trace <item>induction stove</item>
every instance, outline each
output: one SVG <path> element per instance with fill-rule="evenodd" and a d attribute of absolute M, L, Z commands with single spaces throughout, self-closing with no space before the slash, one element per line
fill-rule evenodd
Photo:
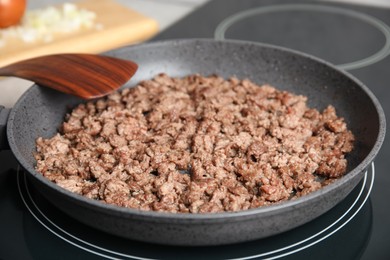
<path fill-rule="evenodd" d="M 177 247 L 151 244 L 119 238 L 88 227 L 65 215 L 43 197 L 32 186 L 10 151 L 0 151 L 0 259 L 200 259 L 390 259 L 390 211 L 386 198 L 390 196 L 390 178 L 387 172 L 389 168 L 390 144 L 386 138 L 380 153 L 368 168 L 361 182 L 344 200 L 329 211 L 311 222 L 287 232 L 263 239 L 231 245 L 203 247 Z M 273 44 L 305 52 L 326 60 L 347 71 L 367 85 L 380 101 L 387 115 L 390 114 L 389 102 L 390 90 L 387 85 L 390 81 L 390 9 L 312 1 L 242 0 L 214 0 L 201 7 L 152 39 L 153 41 L 177 38 L 196 38 L 235 39 Z"/>

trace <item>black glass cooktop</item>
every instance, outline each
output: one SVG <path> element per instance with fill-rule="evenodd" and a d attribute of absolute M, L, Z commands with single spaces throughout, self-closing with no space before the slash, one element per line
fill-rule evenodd
<path fill-rule="evenodd" d="M 202 247 L 179 247 L 155 245 L 118 238 L 87 227 L 64 215 L 42 197 L 30 185 L 10 151 L 0 151 L 0 259 L 194 259 L 390 259 L 390 210 L 386 199 L 390 196 L 390 177 L 387 173 L 389 167 L 390 145 L 387 137 L 380 153 L 367 170 L 363 179 L 348 197 L 333 209 L 311 222 L 288 232 L 268 238 L 250 242 L 226 246 Z M 243 0 L 215 0 L 208 3 L 155 37 L 152 41 L 175 38 L 200 38 L 237 39 L 275 44 L 306 52 L 327 60 L 346 70 L 358 78 L 370 88 L 380 101 L 387 115 L 390 115 L 390 89 L 388 85 L 390 81 L 390 9 L 309 1 Z"/>

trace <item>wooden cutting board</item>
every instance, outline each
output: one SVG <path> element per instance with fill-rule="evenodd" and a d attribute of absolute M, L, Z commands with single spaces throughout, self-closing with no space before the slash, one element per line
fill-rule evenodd
<path fill-rule="evenodd" d="M 76 2 L 72 2 L 80 8 L 86 9 L 95 13 L 96 17 L 95 23 L 101 25 L 101 29 L 83 29 L 79 31 L 70 33 L 54 34 L 53 41 L 46 43 L 42 41 L 33 43 L 26 43 L 20 40 L 8 41 L 5 46 L 0 47 L 0 67 L 17 61 L 38 56 L 56 53 L 74 52 L 83 53 L 99 53 L 127 45 L 137 43 L 148 39 L 158 32 L 158 25 L 156 21 L 137 12 L 121 5 L 112 0 L 83 0 Z"/>

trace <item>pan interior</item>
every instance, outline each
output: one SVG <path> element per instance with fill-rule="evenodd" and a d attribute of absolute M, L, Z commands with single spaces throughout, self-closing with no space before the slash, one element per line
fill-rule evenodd
<path fill-rule="evenodd" d="M 186 41 L 169 41 L 120 49 L 106 54 L 132 60 L 139 64 L 139 70 L 131 81 L 123 87 L 131 87 L 141 80 L 149 79 L 159 73 L 163 72 L 176 77 L 197 73 L 205 75 L 217 74 L 226 78 L 233 76 L 243 79 L 247 78 L 259 84 L 268 83 L 278 88 L 307 96 L 309 101 L 309 106 L 322 110 L 329 104 L 335 105 L 339 115 L 345 118 L 349 128 L 354 132 L 357 141 L 354 150 L 348 157 L 350 170 L 358 166 L 361 162 L 372 150 L 377 140 L 380 129 L 381 120 L 375 103 L 371 98 L 365 87 L 340 71 L 314 59 L 283 49 L 264 45 L 225 41 L 221 42 L 209 40 L 190 40 Z M 24 168 L 31 172 L 39 179 L 46 182 L 41 176 L 34 171 L 35 160 L 33 156 L 35 149 L 35 141 L 37 137 L 51 137 L 56 133 L 67 112 L 83 100 L 35 85 L 27 91 L 15 105 L 11 113 L 8 128 L 8 136 L 11 148 Z"/>

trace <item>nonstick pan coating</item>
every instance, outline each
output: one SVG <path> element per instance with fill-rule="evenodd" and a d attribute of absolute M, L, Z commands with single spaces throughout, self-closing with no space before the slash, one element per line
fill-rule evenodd
<path fill-rule="evenodd" d="M 349 164 L 348 172 L 344 177 L 320 190 L 298 199 L 271 206 L 231 213 L 203 214 L 179 214 L 141 211 L 104 204 L 67 191 L 52 183 L 34 170 L 35 160 L 33 156 L 37 136 L 50 137 L 55 134 L 69 109 L 83 100 L 35 85 L 26 92 L 15 105 L 10 114 L 7 125 L 8 141 L 12 150 L 35 187 L 54 205 L 67 214 L 92 227 L 123 237 L 149 242 L 176 245 L 213 245 L 233 243 L 262 238 L 283 232 L 303 224 L 319 216 L 337 204 L 353 189 L 363 176 L 366 169 L 378 152 L 383 141 L 385 133 L 385 118 L 381 106 L 368 88 L 348 74 L 339 70 L 327 63 L 307 55 L 282 48 L 254 43 L 234 41 L 217 41 L 209 39 L 191 39 L 158 42 L 125 47 L 106 54 L 132 60 L 139 64 L 139 70 L 133 79 L 123 87 L 131 87 L 141 80 L 149 79 L 159 73 L 164 72 L 171 76 L 183 76 L 196 73 L 206 75 L 217 74 L 227 78 L 233 76 L 240 78 L 247 78 L 259 84 L 268 83 L 282 89 L 308 96 L 310 106 L 322 110 L 329 104 L 335 105 L 339 115 L 344 117 L 357 140 L 354 151 L 348 156 Z"/>

